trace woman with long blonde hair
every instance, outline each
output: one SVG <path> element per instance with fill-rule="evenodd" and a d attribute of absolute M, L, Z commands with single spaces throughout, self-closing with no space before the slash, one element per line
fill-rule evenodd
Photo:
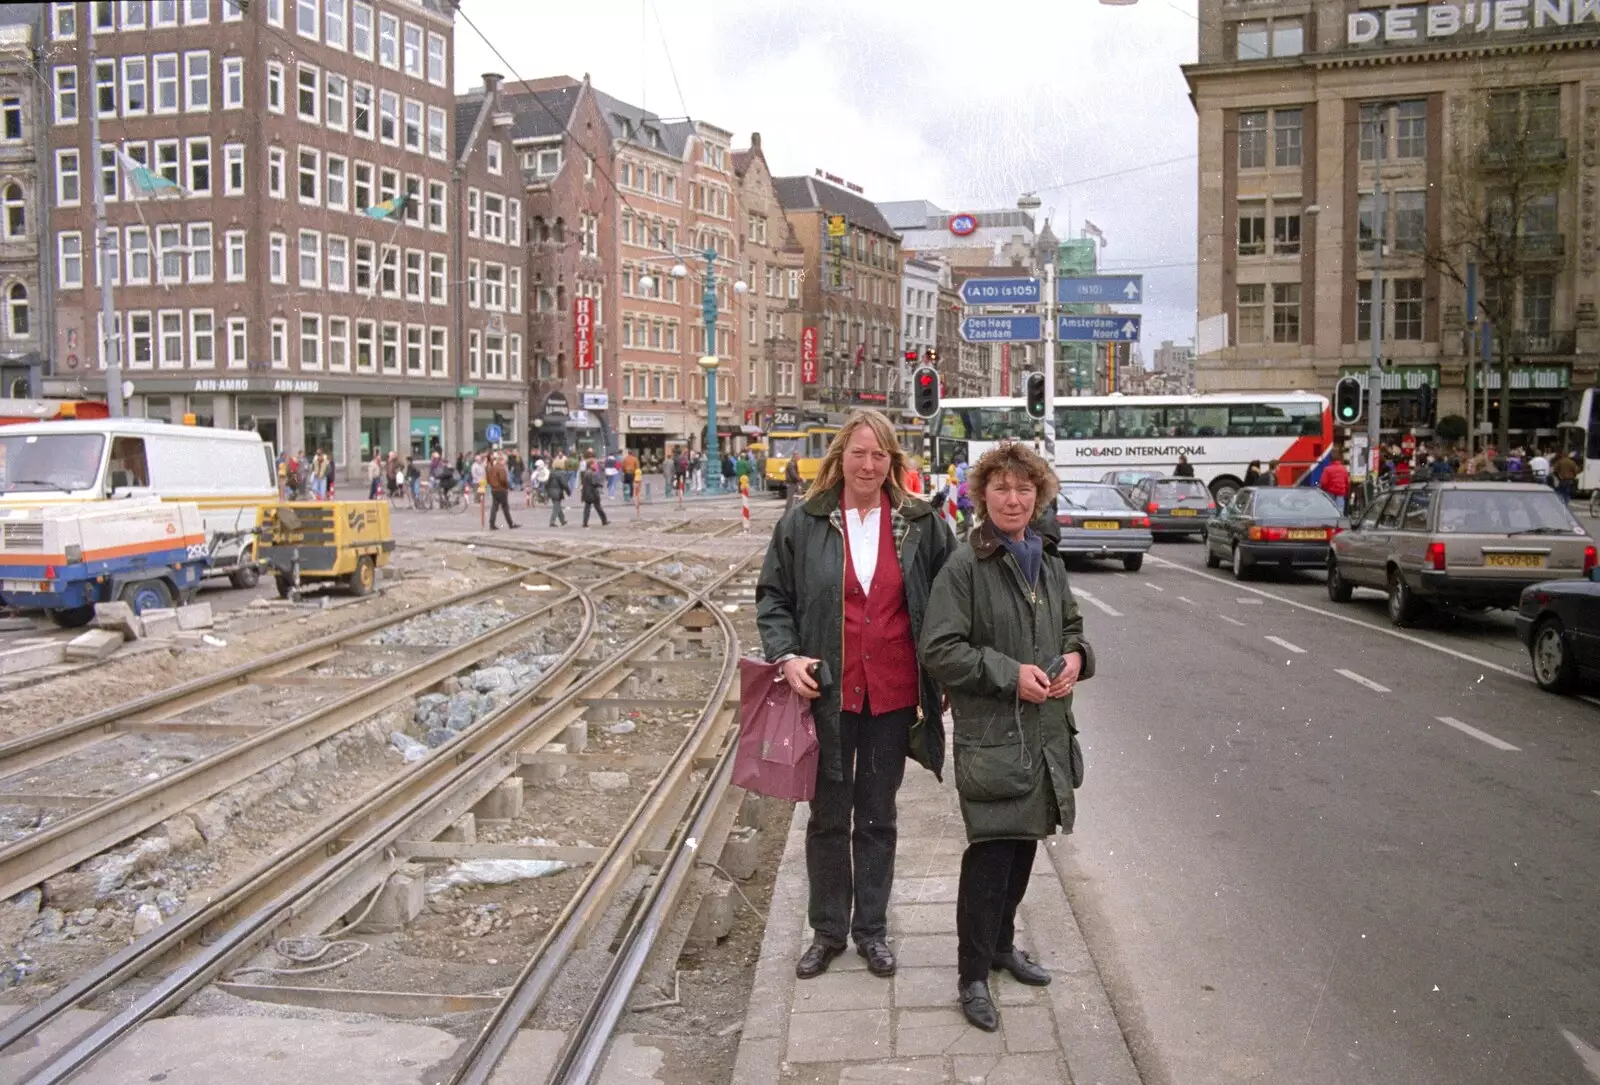
<path fill-rule="evenodd" d="M 889 419 L 875 409 L 852 412 L 832 442 L 804 502 L 784 514 L 775 529 L 757 588 L 758 626 L 767 659 L 781 664 L 785 681 L 811 704 L 821 751 L 805 839 L 813 942 L 800 958 L 795 973 L 804 980 L 821 974 L 852 938 L 874 976 L 892 976 L 897 964 L 888 946 L 887 915 L 897 837 L 895 801 L 907 756 L 940 776 L 945 755 L 939 691 L 919 667 L 915 647 L 933 581 L 956 544 L 946 525 L 904 487 L 905 458 Z"/>

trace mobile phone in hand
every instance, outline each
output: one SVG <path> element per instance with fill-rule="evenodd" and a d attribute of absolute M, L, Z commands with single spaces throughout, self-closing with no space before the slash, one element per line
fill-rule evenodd
<path fill-rule="evenodd" d="M 1063 671 L 1066 664 L 1065 657 L 1059 655 L 1045 668 L 1044 672 L 1048 680 L 1053 684 Z"/>
<path fill-rule="evenodd" d="M 817 660 L 810 665 L 808 669 L 819 688 L 826 687 L 832 684 L 831 672 L 826 661 L 822 660 Z"/>

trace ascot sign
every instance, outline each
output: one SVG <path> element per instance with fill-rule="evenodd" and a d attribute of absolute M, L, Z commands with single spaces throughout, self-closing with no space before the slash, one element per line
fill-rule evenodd
<path fill-rule="evenodd" d="M 1392 8 L 1382 12 L 1359 12 L 1348 15 L 1346 42 L 1350 45 L 1370 44 L 1381 39 L 1387 43 L 1452 38 L 1464 33 L 1513 32 L 1580 25 L 1585 22 L 1600 23 L 1600 0 L 1468 0 L 1464 3 L 1448 3 Z"/>

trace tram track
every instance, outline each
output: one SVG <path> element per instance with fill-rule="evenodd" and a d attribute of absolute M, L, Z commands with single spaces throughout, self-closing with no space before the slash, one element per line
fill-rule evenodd
<path fill-rule="evenodd" d="M 67 984 L 53 996 L 0 1024 L 0 1051 L 11 1047 L 67 1012 L 113 990 L 164 961 L 173 971 L 41 1068 L 28 1081 L 65 1081 L 142 1021 L 164 1013 L 274 939 L 295 932 L 317 933 L 358 905 L 403 861 L 407 842 L 434 839 L 517 769 L 521 752 L 545 746 L 652 657 L 673 634 L 718 629 L 723 633 L 717 683 L 703 715 L 608 852 L 611 858 L 596 865 L 562 927 L 579 940 L 637 859 L 638 842 L 660 831 L 662 818 L 681 801 L 687 779 L 705 763 L 708 735 L 727 736 L 728 704 L 738 640 L 711 600 L 716 591 L 748 566 L 749 558 L 695 589 L 636 565 L 542 554 L 555 559 L 535 573 L 566 589 L 543 610 L 567 600 L 582 608 L 581 630 L 549 672 L 497 712 L 384 783 L 369 796 L 325 820 L 293 845 Z M 597 601 L 631 589 L 681 600 L 605 659 L 596 661 Z M 579 561 L 615 570 L 586 585 L 554 571 Z M 676 551 L 644 563 L 654 566 L 679 555 Z"/>

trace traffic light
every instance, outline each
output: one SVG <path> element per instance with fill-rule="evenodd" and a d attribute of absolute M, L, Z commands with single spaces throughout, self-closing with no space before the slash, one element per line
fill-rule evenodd
<path fill-rule="evenodd" d="M 938 347 L 928 347 L 924 349 L 923 356 L 925 361 L 930 364 L 937 364 L 939 357 Z"/>
<path fill-rule="evenodd" d="M 1432 426 L 1434 421 L 1435 403 L 1435 391 L 1431 383 L 1424 383 L 1417 389 L 1417 421 L 1424 426 Z"/>
<path fill-rule="evenodd" d="M 1042 419 L 1045 415 L 1045 375 L 1041 373 L 1032 373 L 1027 376 L 1026 391 L 1027 410 L 1030 416 L 1036 419 Z"/>
<path fill-rule="evenodd" d="M 933 418 L 939 412 L 940 396 L 939 374 L 933 367 L 923 366 L 917 368 L 913 375 L 913 411 L 921 418 Z"/>
<path fill-rule="evenodd" d="M 1347 426 L 1353 425 L 1361 419 L 1363 408 L 1364 391 L 1361 381 L 1353 376 L 1345 376 L 1337 382 L 1334 395 L 1334 410 L 1335 420 L 1338 424 Z"/>
<path fill-rule="evenodd" d="M 905 351 L 903 356 L 905 361 L 908 363 L 914 363 L 918 360 L 919 354 L 915 349 L 910 349 Z"/>

